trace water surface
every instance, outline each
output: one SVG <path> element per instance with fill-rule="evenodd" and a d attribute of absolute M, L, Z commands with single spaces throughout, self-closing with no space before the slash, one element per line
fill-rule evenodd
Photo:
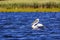
<path fill-rule="evenodd" d="M 0 12 L 0 40 L 60 40 L 60 12 Z M 34 30 L 31 28 L 32 22 L 37 18 L 41 19 L 40 20 L 39 24 L 40 23 L 41 23 L 45 26 L 43 27 L 38 30 Z"/>

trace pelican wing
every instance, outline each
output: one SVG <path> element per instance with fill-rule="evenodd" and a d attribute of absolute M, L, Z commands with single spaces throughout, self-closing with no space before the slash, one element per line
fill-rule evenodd
<path fill-rule="evenodd" d="M 39 23 L 35 26 L 42 27 L 43 25 L 44 24 L 39 24 Z"/>

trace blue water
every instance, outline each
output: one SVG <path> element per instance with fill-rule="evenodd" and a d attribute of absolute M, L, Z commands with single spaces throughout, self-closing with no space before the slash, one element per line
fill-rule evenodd
<path fill-rule="evenodd" d="M 60 12 L 0 12 L 0 40 L 60 40 Z M 45 26 L 43 27 L 38 30 L 33 30 L 31 26 L 32 26 L 32 22 L 37 18 L 41 19 L 40 20 L 40 24 L 41 23 Z"/>

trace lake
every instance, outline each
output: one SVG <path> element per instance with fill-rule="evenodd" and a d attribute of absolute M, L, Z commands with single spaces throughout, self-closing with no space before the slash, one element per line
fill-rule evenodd
<path fill-rule="evenodd" d="M 60 40 L 60 12 L 0 12 L 0 40 Z M 39 18 L 40 20 L 39 24 L 40 23 L 44 25 L 44 26 L 38 30 L 33 30 L 31 26 L 32 26 L 32 22 L 36 19 Z"/>

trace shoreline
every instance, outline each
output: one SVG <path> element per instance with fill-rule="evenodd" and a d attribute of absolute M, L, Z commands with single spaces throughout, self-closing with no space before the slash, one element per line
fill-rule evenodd
<path fill-rule="evenodd" d="M 14 9 L 10 9 L 0 8 L 0 12 L 60 12 L 60 8 L 21 8 L 17 9 L 19 8 Z"/>

